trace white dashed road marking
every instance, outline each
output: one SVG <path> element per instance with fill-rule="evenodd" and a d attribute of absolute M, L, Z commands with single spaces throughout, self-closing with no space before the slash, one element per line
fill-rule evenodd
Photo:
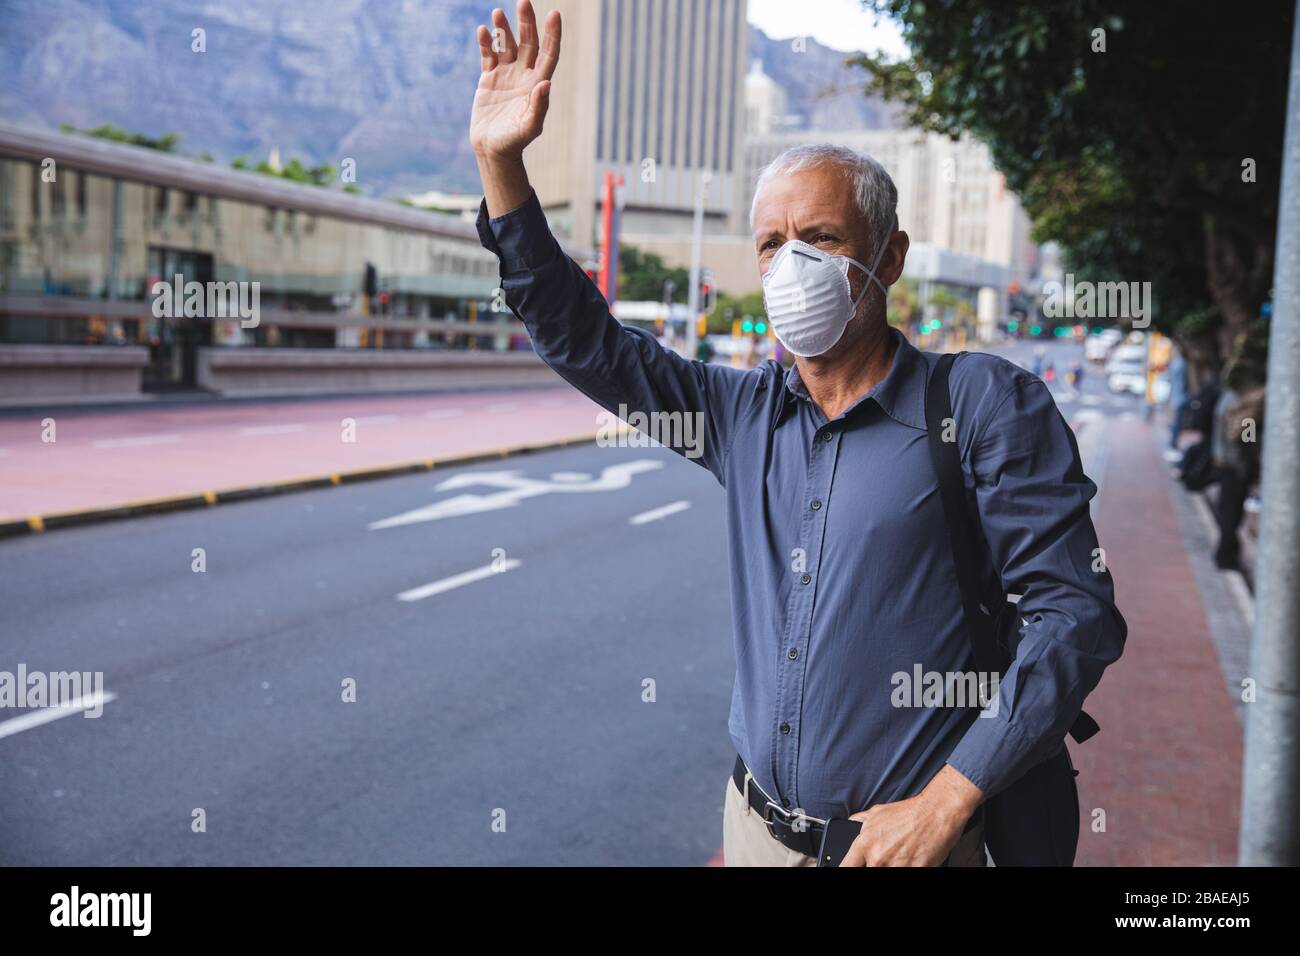
<path fill-rule="evenodd" d="M 62 706 L 35 709 L 0 723 L 0 739 L 59 719 L 95 709 L 117 698 L 112 692 L 97 692 L 73 700 Z"/>
<path fill-rule="evenodd" d="M 412 589 L 396 594 L 397 600 L 408 601 L 416 601 L 491 577 L 496 574 L 507 572 L 520 566 L 522 562 L 516 559 L 508 559 L 496 564 L 491 564 L 452 576 Z"/>
<path fill-rule="evenodd" d="M 123 447 L 136 447 L 181 442 L 182 435 L 174 434 L 170 435 L 153 435 L 137 436 L 113 439 L 105 439 L 93 441 L 93 447 L 99 449 L 109 449 Z"/>
<path fill-rule="evenodd" d="M 250 437 L 300 432 L 304 431 L 305 426 L 301 424 L 288 424 L 284 425 L 274 425 L 247 427 L 240 430 L 241 436 Z"/>
<path fill-rule="evenodd" d="M 636 515 L 629 519 L 629 523 L 633 525 L 639 525 L 658 520 L 689 509 L 691 505 L 689 501 L 682 500 Z"/>

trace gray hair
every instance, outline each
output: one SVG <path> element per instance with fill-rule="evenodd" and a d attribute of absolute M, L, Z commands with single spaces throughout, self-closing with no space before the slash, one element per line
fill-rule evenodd
<path fill-rule="evenodd" d="M 787 148 L 762 170 L 756 184 L 750 214 L 750 227 L 752 232 L 758 195 L 769 181 L 779 176 L 825 165 L 838 166 L 848 175 L 853 186 L 856 204 L 868 226 L 873 240 L 873 253 L 878 251 L 883 243 L 887 242 L 897 223 L 897 189 L 891 177 L 881 164 L 870 156 L 845 146 L 830 144 L 805 144 Z"/>

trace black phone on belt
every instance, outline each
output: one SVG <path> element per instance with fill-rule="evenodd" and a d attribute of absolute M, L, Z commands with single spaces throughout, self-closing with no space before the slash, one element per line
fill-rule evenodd
<path fill-rule="evenodd" d="M 818 858 L 818 867 L 837 867 L 847 853 L 849 848 L 861 831 L 862 825 L 860 821 L 833 818 L 827 821 L 824 828 Z"/>

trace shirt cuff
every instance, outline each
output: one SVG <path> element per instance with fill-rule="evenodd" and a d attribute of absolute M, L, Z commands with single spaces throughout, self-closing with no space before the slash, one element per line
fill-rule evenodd
<path fill-rule="evenodd" d="M 481 244 L 500 259 L 503 275 L 529 272 L 549 263 L 560 250 L 534 190 L 523 204 L 499 217 L 489 218 L 485 198 L 481 203 L 476 225 Z"/>
<path fill-rule="evenodd" d="M 1018 727 L 999 715 L 992 717 L 978 716 L 946 761 L 982 791 L 987 799 L 1002 790 L 1030 768 L 1026 765 L 1034 749 L 1033 745 Z"/>

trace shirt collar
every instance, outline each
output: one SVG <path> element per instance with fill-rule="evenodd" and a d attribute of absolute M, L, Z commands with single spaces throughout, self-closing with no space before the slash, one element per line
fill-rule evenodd
<path fill-rule="evenodd" d="M 884 379 L 846 411 L 847 415 L 868 399 L 874 400 L 885 413 L 898 422 L 925 431 L 925 396 L 928 379 L 928 364 L 922 353 L 912 345 L 898 329 L 890 327 L 890 333 L 898 344 L 889 373 Z M 788 403 L 798 400 L 812 402 L 795 364 L 788 369 L 785 376 L 786 399 Z"/>

